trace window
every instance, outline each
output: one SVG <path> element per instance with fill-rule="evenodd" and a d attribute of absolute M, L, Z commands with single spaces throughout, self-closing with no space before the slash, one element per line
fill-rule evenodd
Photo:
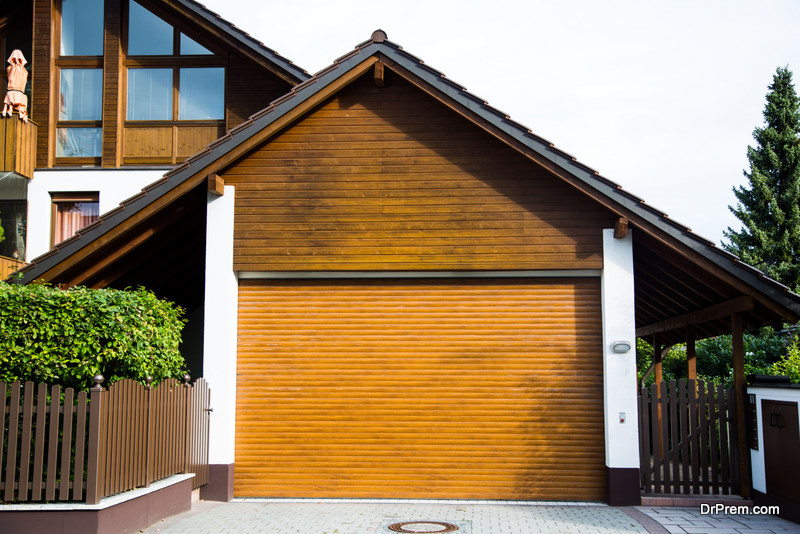
<path fill-rule="evenodd" d="M 181 32 L 180 37 L 180 55 L 209 55 L 213 54 L 212 52 Z"/>
<path fill-rule="evenodd" d="M 128 121 L 220 121 L 224 120 L 225 58 L 215 56 L 213 52 L 173 26 L 134 0 L 130 0 L 129 7 L 127 50 L 127 110 L 126 117 Z"/>
<path fill-rule="evenodd" d="M 129 68 L 128 73 L 128 91 L 127 120 L 172 120 L 173 116 L 172 110 L 173 90 L 173 69 Z"/>
<path fill-rule="evenodd" d="M 224 118 L 224 68 L 181 68 L 179 79 L 179 120 L 220 120 Z"/>
<path fill-rule="evenodd" d="M 103 58 L 104 34 L 104 0 L 60 0 L 60 55 L 56 60 L 58 76 L 58 119 L 55 130 L 56 144 L 55 151 L 56 163 L 73 164 L 99 164 L 102 151 Z"/>
<path fill-rule="evenodd" d="M 61 56 L 103 56 L 103 34 L 104 0 L 61 0 Z"/>
<path fill-rule="evenodd" d="M 0 227 L 2 227 L 4 232 L 4 240 L 0 242 L 0 256 L 24 260 L 26 252 L 25 247 L 25 242 L 27 218 L 27 201 L 23 199 L 15 200 L 8 200 L 4 199 L 0 201 Z"/>
<path fill-rule="evenodd" d="M 101 154 L 102 84 L 102 69 L 61 68 L 60 72 L 59 119 L 56 136 L 56 156 L 72 158 L 78 157 L 89 158 L 98 158 Z"/>
<path fill-rule="evenodd" d="M 128 55 L 171 55 L 173 51 L 173 27 L 135 1 L 131 0 L 129 11 Z"/>
<path fill-rule="evenodd" d="M 53 205 L 52 214 L 52 232 L 51 245 L 57 244 L 71 237 L 80 229 L 96 221 L 99 215 L 99 193 L 51 193 Z"/>

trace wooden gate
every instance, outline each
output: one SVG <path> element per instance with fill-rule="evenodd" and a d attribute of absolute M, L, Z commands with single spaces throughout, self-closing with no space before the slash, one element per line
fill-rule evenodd
<path fill-rule="evenodd" d="M 640 465 L 641 482 L 644 493 L 730 495 L 739 489 L 739 468 L 737 446 L 736 404 L 733 390 L 701 381 L 680 379 L 677 383 L 673 380 L 642 389 L 639 399 Z"/>

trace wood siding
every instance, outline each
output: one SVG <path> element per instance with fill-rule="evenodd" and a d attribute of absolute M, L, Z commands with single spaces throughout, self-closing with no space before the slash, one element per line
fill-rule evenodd
<path fill-rule="evenodd" d="M 29 113 L 31 118 L 37 122 L 38 126 L 36 150 L 36 167 L 46 167 L 50 165 L 51 161 L 49 136 L 51 135 L 51 118 L 54 112 L 50 108 L 51 93 L 54 74 L 54 63 L 51 51 L 51 43 L 53 31 L 53 21 L 51 0 L 34 0 L 33 41 L 33 61 L 32 94 Z"/>
<path fill-rule="evenodd" d="M 538 166 L 397 76 L 387 77 L 386 88 L 375 87 L 370 73 L 222 174 L 228 184 L 236 185 L 234 269 L 238 271 L 489 269 L 593 269 L 602 267 L 601 228 L 614 226 L 612 215 Z"/>
<path fill-rule="evenodd" d="M 103 79 L 103 106 L 102 119 L 103 123 L 102 142 L 102 167 L 118 167 L 120 162 L 118 151 L 120 124 L 122 117 L 120 106 L 120 99 L 122 95 L 120 77 L 123 73 L 121 66 L 121 52 L 120 35 L 122 34 L 121 21 L 122 0 L 105 0 L 104 50 Z"/>
<path fill-rule="evenodd" d="M 601 317 L 598 279 L 479 280 L 279 281 L 242 281 L 239 293 L 239 320 L 235 494 L 239 496 L 444 498 L 601 500 L 605 497 Z"/>
<path fill-rule="evenodd" d="M 285 94 L 291 89 L 291 85 L 248 59 L 235 55 L 230 55 L 226 81 L 227 104 L 226 115 L 226 129 L 231 129 L 245 121 L 253 114 L 267 107 L 272 101 Z"/>

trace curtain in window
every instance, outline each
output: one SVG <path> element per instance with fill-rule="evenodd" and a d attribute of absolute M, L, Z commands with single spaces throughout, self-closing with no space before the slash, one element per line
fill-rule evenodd
<path fill-rule="evenodd" d="M 99 215 L 99 202 L 56 202 L 56 216 L 54 238 L 54 244 L 59 243 L 71 237 L 80 229 L 96 221 Z"/>

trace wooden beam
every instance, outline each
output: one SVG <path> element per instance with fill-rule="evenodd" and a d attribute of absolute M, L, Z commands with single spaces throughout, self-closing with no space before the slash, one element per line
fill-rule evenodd
<path fill-rule="evenodd" d="M 658 387 L 660 392 L 660 384 L 663 380 L 663 373 L 662 362 L 664 353 L 662 352 L 662 348 L 659 344 L 658 337 L 659 336 L 653 335 L 652 342 L 653 351 L 654 373 L 654 380 Z"/>
<path fill-rule="evenodd" d="M 375 85 L 380 88 L 382 88 L 385 86 L 384 67 L 384 63 L 380 62 L 375 63 L 374 68 L 374 74 L 373 76 Z"/>
<path fill-rule="evenodd" d="M 722 318 L 726 318 L 732 314 L 738 312 L 751 311 L 754 306 L 754 301 L 752 297 L 748 296 L 741 296 L 736 298 L 695 311 L 686 313 L 675 317 L 637 328 L 636 333 L 637 337 L 643 337 L 658 333 L 684 328 L 691 324 L 696 324 Z"/>
<path fill-rule="evenodd" d="M 213 173 L 208 175 L 208 191 L 212 194 L 218 196 L 224 196 L 224 180 L 217 174 Z"/>
<path fill-rule="evenodd" d="M 731 315 L 734 388 L 737 415 L 736 419 L 737 427 L 737 438 L 740 481 L 740 496 L 746 499 L 750 497 L 750 479 L 747 459 L 749 455 L 749 448 L 747 443 L 745 427 L 745 408 L 744 397 L 745 393 L 744 360 L 743 323 L 741 313 L 736 312 Z"/>
<path fill-rule="evenodd" d="M 628 226 L 629 220 L 625 217 L 619 217 L 615 223 L 614 234 L 614 239 L 622 239 L 627 235 L 628 231 Z"/>

